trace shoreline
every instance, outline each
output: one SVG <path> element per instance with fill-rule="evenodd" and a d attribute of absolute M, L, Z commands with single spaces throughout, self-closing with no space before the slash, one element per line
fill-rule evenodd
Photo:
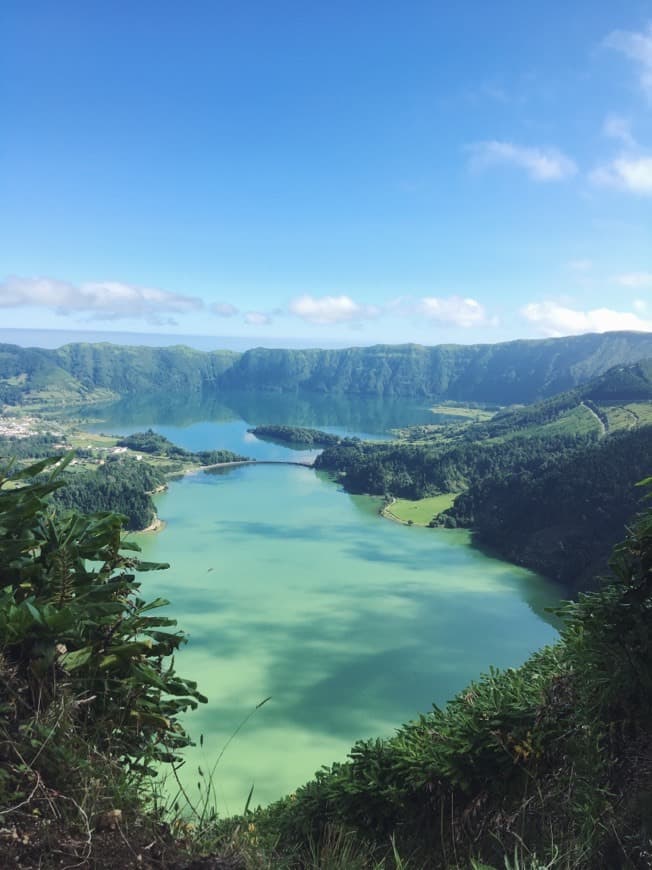
<path fill-rule="evenodd" d="M 141 530 L 137 530 L 134 534 L 156 534 L 163 531 L 167 525 L 167 521 L 162 520 L 157 516 L 155 518 L 149 526 Z"/>
<path fill-rule="evenodd" d="M 407 521 L 403 520 L 391 512 L 390 507 L 396 502 L 396 498 L 392 497 L 390 502 L 382 508 L 379 512 L 381 517 L 390 521 L 403 525 L 409 525 Z M 417 525 L 414 522 L 413 525 Z"/>

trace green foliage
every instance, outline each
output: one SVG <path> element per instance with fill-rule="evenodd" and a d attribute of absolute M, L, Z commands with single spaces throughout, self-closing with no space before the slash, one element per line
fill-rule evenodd
<path fill-rule="evenodd" d="M 510 559 L 561 581 L 572 589 L 586 588 L 605 564 L 622 528 L 637 509 L 640 496 L 634 485 L 652 468 L 652 427 L 623 432 L 573 451 L 545 450 L 537 466 L 507 465 L 473 481 L 443 516 L 442 521 L 453 520 L 459 525 L 472 527 L 477 541 Z"/>
<path fill-rule="evenodd" d="M 363 442 L 353 439 L 345 439 L 339 445 L 325 449 L 315 461 L 315 468 L 338 472 L 346 489 L 354 493 L 385 494 L 410 499 L 417 499 L 432 495 L 465 489 L 473 481 L 482 479 L 493 474 L 504 476 L 522 471 L 534 473 L 548 461 L 551 454 L 560 457 L 571 453 L 588 442 L 584 437 L 571 434 L 544 438 L 526 436 L 490 443 L 463 440 L 452 443 L 415 444 L 398 442 L 384 443 Z"/>
<path fill-rule="evenodd" d="M 566 622 L 564 637 L 567 647 L 572 653 L 577 669 L 586 679 L 585 697 L 589 712 L 602 721 L 625 723 L 628 727 L 649 725 L 652 720 L 652 645 L 650 634 L 652 623 L 652 509 L 635 524 L 626 541 L 615 548 L 610 564 L 616 582 L 590 594 L 580 594 L 576 602 L 568 604 L 564 611 Z M 652 477 L 642 482 L 651 486 Z"/>
<path fill-rule="evenodd" d="M 488 345 L 458 346 L 383 345 L 337 350 L 291 350 L 255 348 L 241 355 L 219 350 L 207 354 L 182 346 L 166 348 L 122 347 L 105 344 L 72 344 L 55 350 L 25 349 L 10 345 L 0 345 L 0 385 L 7 400 L 15 403 L 19 397 L 36 398 L 58 397 L 82 401 L 100 392 L 127 395 L 164 390 L 189 394 L 219 390 L 309 391 L 324 394 L 433 397 L 461 401 L 507 404 L 529 402 L 567 390 L 603 374 L 611 367 L 627 365 L 652 356 L 652 339 L 648 334 L 624 332 Z M 640 396 L 640 377 L 633 394 Z"/>
<path fill-rule="evenodd" d="M 114 513 L 55 515 L 47 500 L 62 485 L 53 458 L 13 474 L 10 468 L 0 475 L 0 710 L 0 759 L 18 782 L 26 771 L 45 780 L 50 788 L 64 788 L 77 761 L 70 757 L 71 748 L 80 746 L 133 770 L 152 771 L 152 763 L 173 760 L 190 740 L 178 721 L 179 714 L 205 700 L 194 683 L 176 675 L 172 657 L 186 637 L 173 629 L 176 621 L 152 613 L 168 603 L 163 598 L 148 602 L 141 598 L 136 573 L 168 567 L 141 561 L 134 554 L 138 547 L 121 540 L 122 522 Z"/>
<path fill-rule="evenodd" d="M 629 401 L 652 398 L 652 360 L 647 359 L 630 366 L 617 366 L 591 384 L 586 392 L 588 398 L 600 401 L 616 399 Z"/>
<path fill-rule="evenodd" d="M 652 338 L 641 334 L 613 333 L 534 341 L 522 341 L 489 345 L 459 346 L 379 345 L 372 347 L 337 350 L 283 350 L 258 348 L 248 351 L 220 377 L 220 386 L 232 389 L 259 389 L 277 391 L 305 390 L 321 393 L 346 393 L 356 395 L 411 396 L 429 396 L 453 400 L 505 404 L 528 402 L 566 390 L 600 375 L 612 366 L 632 363 L 652 355 Z"/>
<path fill-rule="evenodd" d="M 259 438 L 286 443 L 318 447 L 325 447 L 339 444 L 342 440 L 341 436 L 315 429 L 295 426 L 270 424 L 263 425 L 247 430 Z"/>
<path fill-rule="evenodd" d="M 173 460 L 179 460 L 196 461 L 204 465 L 244 461 L 248 458 L 227 450 L 206 450 L 195 452 L 188 451 L 176 445 L 164 436 L 154 432 L 151 428 L 145 432 L 135 433 L 118 440 L 117 445 L 126 447 L 132 450 L 163 457 Z"/>
<path fill-rule="evenodd" d="M 126 530 L 140 530 L 150 525 L 156 514 L 150 493 L 166 482 L 162 473 L 146 462 L 123 456 L 110 457 L 96 469 L 66 477 L 66 486 L 54 491 L 52 502 L 60 509 L 72 509 L 87 513 L 102 511 L 121 514 Z"/>
<path fill-rule="evenodd" d="M 151 428 L 144 432 L 138 432 L 122 438 L 117 441 L 117 446 L 126 447 L 132 450 L 144 453 L 175 458 L 185 458 L 192 455 L 187 451 L 176 445 L 164 436 L 154 432 Z"/>
<path fill-rule="evenodd" d="M 21 438 L 4 436 L 0 436 L 0 462 L 7 462 L 11 459 L 21 460 L 26 459 L 38 459 L 52 456 L 56 452 L 55 445 L 60 442 L 61 438 L 50 434 L 41 434 Z M 59 452 L 64 453 L 63 449 Z"/>

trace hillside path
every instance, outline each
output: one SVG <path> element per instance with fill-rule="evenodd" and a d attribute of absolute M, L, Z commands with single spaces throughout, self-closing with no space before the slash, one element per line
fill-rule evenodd
<path fill-rule="evenodd" d="M 607 433 L 608 429 L 607 426 L 601 416 L 586 402 L 582 400 L 581 405 L 584 406 L 594 416 L 598 423 L 600 427 L 600 437 L 604 437 Z"/>

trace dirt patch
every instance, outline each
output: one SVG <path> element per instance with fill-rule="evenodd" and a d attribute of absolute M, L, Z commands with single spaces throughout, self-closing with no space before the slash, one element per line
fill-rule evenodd
<path fill-rule="evenodd" d="M 136 819 L 124 824 L 118 824 L 111 830 L 71 829 L 69 822 L 39 816 L 33 810 L 29 813 L 12 813 L 11 822 L 0 823 L 0 867 L 21 870 L 108 870 L 131 870 L 136 867 L 142 870 L 245 870 L 243 857 L 235 853 L 202 857 L 193 854 L 192 841 L 175 839 L 168 825 L 160 825 L 153 829 L 149 819 Z"/>

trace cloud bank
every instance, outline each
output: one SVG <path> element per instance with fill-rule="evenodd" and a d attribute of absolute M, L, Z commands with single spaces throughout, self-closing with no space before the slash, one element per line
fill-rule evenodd
<path fill-rule="evenodd" d="M 29 278 L 10 276 L 0 283 L 0 308 L 12 308 L 31 306 L 50 309 L 61 315 L 80 314 L 88 316 L 92 319 L 104 319 L 111 320 L 139 318 L 156 325 L 175 322 L 164 315 L 185 314 L 204 308 L 202 300 L 196 297 L 172 293 L 166 291 L 113 281 L 99 282 L 85 282 L 78 285 L 45 277 Z"/>
<path fill-rule="evenodd" d="M 620 156 L 612 161 L 599 167 L 591 173 L 590 179 L 594 184 L 644 196 L 652 195 L 652 156 Z"/>
<path fill-rule="evenodd" d="M 437 297 L 422 297 L 415 306 L 415 313 L 429 321 L 439 323 L 443 325 L 449 325 L 467 328 L 475 326 L 485 325 L 489 323 L 484 307 L 476 300 L 472 298 L 463 298 L 459 296 L 452 296 L 447 298 Z"/>
<path fill-rule="evenodd" d="M 606 308 L 598 308 L 586 311 L 573 309 L 551 301 L 531 303 L 521 308 L 521 315 L 529 322 L 535 325 L 542 334 L 552 337 L 592 332 L 598 333 L 621 330 L 652 331 L 652 320 L 645 320 L 632 312 L 618 311 Z"/>
<path fill-rule="evenodd" d="M 291 300 L 288 309 L 291 314 L 300 318 L 307 322 L 317 324 L 332 324 L 358 322 L 365 320 L 374 319 L 380 315 L 381 310 L 378 306 L 359 304 L 347 295 L 315 297 L 307 294 Z"/>

